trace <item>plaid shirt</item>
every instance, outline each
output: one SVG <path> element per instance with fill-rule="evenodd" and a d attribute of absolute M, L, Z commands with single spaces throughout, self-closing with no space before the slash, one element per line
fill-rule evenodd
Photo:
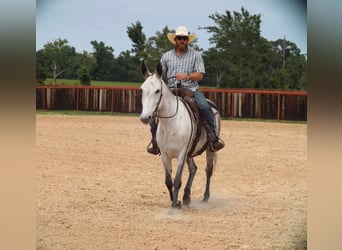
<path fill-rule="evenodd" d="M 195 72 L 200 72 L 205 73 L 205 69 L 203 59 L 200 53 L 191 48 L 188 47 L 186 52 L 180 57 L 176 54 L 176 50 L 174 49 L 167 52 L 162 56 L 161 61 L 164 76 L 168 79 L 168 83 L 169 88 L 175 88 L 176 86 L 177 80 L 174 78 L 169 79 L 171 77 L 173 77 L 180 73 L 185 73 L 189 74 Z M 198 81 L 182 80 L 182 87 L 190 89 L 193 91 L 197 90 L 199 87 Z"/>

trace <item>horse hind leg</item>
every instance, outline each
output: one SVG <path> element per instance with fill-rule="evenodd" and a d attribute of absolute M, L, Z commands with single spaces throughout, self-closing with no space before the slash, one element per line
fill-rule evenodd
<path fill-rule="evenodd" d="M 194 178 L 197 170 L 197 167 L 192 157 L 187 160 L 187 163 L 189 171 L 189 176 L 187 182 L 187 183 L 184 189 L 183 202 L 184 205 L 187 206 L 190 204 L 191 200 L 190 193 L 191 193 L 191 189 L 193 181 Z"/>
<path fill-rule="evenodd" d="M 208 201 L 210 197 L 210 186 L 211 178 L 213 171 L 214 166 L 216 162 L 217 156 L 217 154 L 216 153 L 209 150 L 207 150 L 206 153 L 207 160 L 206 171 L 206 185 L 204 195 L 203 202 L 208 202 Z"/>

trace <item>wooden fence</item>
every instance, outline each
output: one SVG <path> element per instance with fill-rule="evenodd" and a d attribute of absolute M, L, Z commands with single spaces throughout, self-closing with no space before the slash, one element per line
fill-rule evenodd
<path fill-rule="evenodd" d="M 205 96 L 216 103 L 222 117 L 248 118 L 263 119 L 292 120 L 307 121 L 307 92 L 303 91 L 282 91 L 262 90 L 240 89 L 201 89 Z M 141 101 L 141 95 L 138 87 L 107 87 L 85 86 L 36 85 L 36 109 L 41 110 L 65 110 L 88 111 L 116 112 L 131 113 L 140 113 L 142 108 Z"/>

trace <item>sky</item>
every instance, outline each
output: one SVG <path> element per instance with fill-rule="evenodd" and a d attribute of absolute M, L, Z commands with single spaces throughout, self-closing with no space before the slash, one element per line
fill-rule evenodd
<path fill-rule="evenodd" d="M 143 27 L 142 31 L 148 39 L 166 26 L 170 29 L 175 29 L 179 26 L 186 26 L 191 33 L 196 33 L 198 40 L 197 45 L 205 50 L 214 46 L 207 40 L 213 35 L 204 30 L 197 29 L 201 27 L 217 25 L 209 16 L 216 13 L 223 15 L 227 10 L 241 12 L 243 6 L 252 15 L 261 15 L 261 36 L 270 41 L 284 38 L 296 44 L 303 54 L 307 54 L 307 13 L 306 0 L 204 0 L 200 1 L 196 0 L 171 1 L 161 0 L 115 0 L 36 0 L 36 50 L 42 49 L 45 44 L 59 38 L 68 40 L 68 45 L 74 47 L 77 52 L 93 52 L 93 47 L 90 42 L 94 40 L 104 42 L 106 46 L 111 46 L 114 50 L 114 55 L 118 56 L 120 52 L 132 49 L 132 43 L 127 34 L 127 27 L 140 21 Z"/>

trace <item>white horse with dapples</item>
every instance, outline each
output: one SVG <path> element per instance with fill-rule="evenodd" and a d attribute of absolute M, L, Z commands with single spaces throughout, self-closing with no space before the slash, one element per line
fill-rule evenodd
<path fill-rule="evenodd" d="M 148 124 L 151 119 L 158 117 L 159 121 L 156 138 L 160 150 L 162 162 L 165 170 L 165 183 L 168 189 L 172 203 L 172 207 L 181 207 L 181 202 L 177 200 L 182 181 L 182 176 L 185 163 L 187 163 L 189 171 L 189 176 L 184 190 L 183 205 L 189 205 L 191 200 L 190 195 L 192 183 L 197 170 L 193 157 L 204 151 L 206 152 L 206 184 L 203 201 L 207 202 L 210 195 L 210 180 L 213 172 L 213 168 L 217 158 L 217 153 L 212 151 L 208 144 L 207 133 L 205 129 L 201 130 L 196 146 L 192 149 L 198 124 L 193 118 L 193 114 L 184 102 L 180 100 L 181 97 L 174 95 L 162 79 L 162 70 L 160 62 L 158 65 L 155 73 L 151 73 L 143 61 L 142 66 L 142 73 L 146 79 L 140 87 L 142 98 L 142 111 L 139 119 L 145 124 Z M 215 115 L 216 129 L 216 134 L 219 135 L 220 129 L 220 116 L 217 111 Z M 174 181 L 172 181 L 172 159 L 177 158 L 177 169 L 175 174 Z"/>

